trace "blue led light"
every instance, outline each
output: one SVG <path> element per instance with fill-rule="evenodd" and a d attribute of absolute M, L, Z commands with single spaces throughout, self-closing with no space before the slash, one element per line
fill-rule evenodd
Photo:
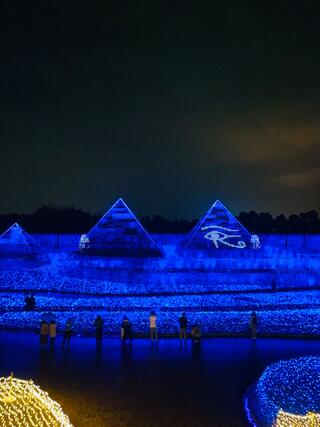
<path fill-rule="evenodd" d="M 142 256 L 159 255 L 155 243 L 121 197 L 113 205 L 99 221 L 87 234 L 88 241 L 85 248 L 82 248 L 82 252 L 97 254 L 102 254 L 112 256 L 126 256 L 128 255 L 133 256 L 144 255 Z"/>
<path fill-rule="evenodd" d="M 218 199 L 211 207 L 203 218 L 198 223 L 191 232 L 184 247 L 196 249 L 231 249 L 242 249 L 251 247 L 251 235 L 227 209 Z"/>
<path fill-rule="evenodd" d="M 320 298 L 317 290 L 320 284 L 319 236 L 310 235 L 306 239 L 299 236 L 251 236 L 218 200 L 189 236 L 189 243 L 185 249 L 185 235 L 154 235 L 150 237 L 123 200 L 119 199 L 96 225 L 85 235 L 59 235 L 59 249 L 56 248 L 57 235 L 36 235 L 31 237 L 16 224 L 0 236 L 0 253 L 2 247 L 5 257 L 0 257 L 0 323 L 3 327 L 38 328 L 39 313 L 49 310 L 57 314 L 58 322 L 63 322 L 70 313 L 75 317 L 78 332 L 90 332 L 92 328 L 92 318 L 98 314 L 105 316 L 108 332 L 117 333 L 123 314 L 129 314 L 136 332 L 147 332 L 149 311 L 154 308 L 159 316 L 158 322 L 162 332 L 168 334 L 176 333 L 178 328 L 177 322 L 181 309 L 187 312 L 190 323 L 201 323 L 205 333 L 222 334 L 249 334 L 248 322 L 252 309 L 258 313 L 258 334 L 287 334 L 320 335 Z M 23 313 L 24 293 L 28 291 L 35 292 L 38 313 Z M 36 253 L 41 247 L 45 248 L 46 255 L 32 259 L 24 254 Z M 153 256 L 157 251 L 161 256 Z"/>
<path fill-rule="evenodd" d="M 37 242 L 16 223 L 13 224 L 13 225 L 0 235 L 0 256 L 5 257 L 11 256 L 20 257 L 29 257 L 35 256 L 43 252 Z"/>
<path fill-rule="evenodd" d="M 276 422 L 280 411 L 291 416 L 305 416 L 309 413 L 320 414 L 320 357 L 310 356 L 297 359 L 282 361 L 272 364 L 267 367 L 258 381 L 247 393 L 244 402 L 245 406 L 245 410 L 250 420 L 257 420 L 259 425 L 270 426 L 277 425 Z M 291 425 L 289 422 L 281 425 Z M 292 425 L 303 425 L 298 423 Z"/>

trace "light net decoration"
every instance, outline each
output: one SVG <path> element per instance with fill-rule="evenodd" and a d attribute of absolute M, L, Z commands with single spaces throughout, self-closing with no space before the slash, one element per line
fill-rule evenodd
<path fill-rule="evenodd" d="M 288 413 L 280 410 L 278 414 L 276 422 L 274 427 L 320 427 L 320 414 L 310 412 L 303 416 Z"/>
<path fill-rule="evenodd" d="M 0 377 L 0 427 L 31 427 L 35 426 L 40 427 L 73 427 L 70 422 L 68 416 L 64 414 L 60 405 L 49 397 L 48 393 L 44 392 L 38 386 L 34 384 L 32 380 L 23 380 L 11 377 L 6 378 Z"/>
<path fill-rule="evenodd" d="M 272 364 L 267 367 L 255 385 L 248 390 L 244 402 L 245 409 L 249 421 L 253 426 L 276 427 L 320 427 L 320 357 L 314 356 L 300 357 L 302 358 L 280 361 Z"/>

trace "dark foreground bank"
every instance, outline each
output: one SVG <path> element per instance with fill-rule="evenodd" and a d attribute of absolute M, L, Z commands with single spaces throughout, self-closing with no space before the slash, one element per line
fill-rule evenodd
<path fill-rule="evenodd" d="M 32 334 L 6 333 L 2 331 L 0 335 L 0 376 L 8 376 L 12 370 L 15 376 L 23 378 L 31 378 L 61 404 L 75 426 L 102 427 L 155 427 L 159 426 L 190 427 L 218 426 L 229 427 L 247 425 L 242 407 L 242 398 L 246 388 L 258 378 L 267 364 L 278 360 L 307 355 L 320 354 L 320 341 L 314 340 L 267 338 L 254 342 L 246 338 L 215 338 L 203 340 L 200 348 L 193 348 L 190 342 L 180 348 L 179 340 L 173 339 L 162 340 L 152 346 L 148 339 L 134 339 L 132 346 L 122 346 L 118 339 L 109 338 L 103 341 L 101 348 L 97 349 L 94 338 L 82 338 L 72 337 L 70 348 L 62 349 L 59 336 L 54 351 L 39 351 L 39 336 Z"/>

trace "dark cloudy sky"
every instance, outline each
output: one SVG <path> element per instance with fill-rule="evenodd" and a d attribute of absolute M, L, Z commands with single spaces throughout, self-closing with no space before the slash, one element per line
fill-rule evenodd
<path fill-rule="evenodd" d="M 220 199 L 234 212 L 250 210 L 291 213 L 320 208 L 319 194 L 320 182 L 320 9 L 318 1 L 257 1 L 225 0 L 145 1 L 125 0 L 93 2 L 3 0 L 0 12 L 0 74 L 1 212 L 30 212 L 42 204 L 73 205 L 91 211 L 102 211 L 121 195 L 139 215 L 158 213 L 170 217 L 199 217 L 215 199 Z"/>

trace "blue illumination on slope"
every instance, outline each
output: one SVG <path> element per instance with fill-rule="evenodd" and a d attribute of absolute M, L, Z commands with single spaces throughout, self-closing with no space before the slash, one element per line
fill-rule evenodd
<path fill-rule="evenodd" d="M 40 247 L 30 235 L 24 231 L 22 227 L 15 223 L 0 236 L 0 256 L 5 257 L 30 257 L 35 256 L 43 252 Z"/>
<path fill-rule="evenodd" d="M 113 256 L 147 256 L 160 254 L 156 247 L 155 243 L 132 212 L 121 197 L 107 212 L 91 230 L 87 234 L 89 241 L 87 247 L 83 252 L 91 254 L 99 254 Z"/>
<path fill-rule="evenodd" d="M 184 247 L 196 249 L 239 249 L 250 248 L 251 244 L 251 235 L 225 207 L 219 200 L 217 200 L 202 219 L 198 223 L 191 232 Z"/>
<path fill-rule="evenodd" d="M 31 237 L 15 224 L 0 237 L 0 325 L 6 328 L 37 329 L 40 314 L 49 310 L 56 313 L 58 322 L 62 325 L 68 316 L 74 316 L 77 332 L 88 332 L 92 331 L 92 319 L 98 314 L 103 316 L 108 332 L 117 333 L 123 315 L 128 314 L 136 332 L 143 333 L 148 332 L 148 312 L 153 309 L 158 313 L 159 327 L 162 333 L 172 334 L 177 332 L 177 320 L 182 310 L 187 312 L 190 323 L 200 323 L 204 332 L 210 334 L 248 334 L 248 320 L 253 309 L 258 313 L 258 334 L 279 334 L 320 335 L 320 307 L 319 292 L 320 280 L 319 235 L 299 236 L 267 235 L 261 236 L 262 247 L 258 250 L 251 250 L 250 241 L 252 237 L 225 208 L 218 200 L 189 235 L 188 249 L 182 250 L 185 235 L 155 235 L 151 238 L 122 199 L 119 199 L 81 241 L 81 251 L 77 251 L 81 236 L 74 235 L 36 235 Z M 35 292 L 37 301 L 36 312 L 24 313 L 24 292 Z M 32 257 L 40 251 L 39 243 L 46 251 L 46 256 Z M 153 256 L 161 251 L 161 256 Z"/>

